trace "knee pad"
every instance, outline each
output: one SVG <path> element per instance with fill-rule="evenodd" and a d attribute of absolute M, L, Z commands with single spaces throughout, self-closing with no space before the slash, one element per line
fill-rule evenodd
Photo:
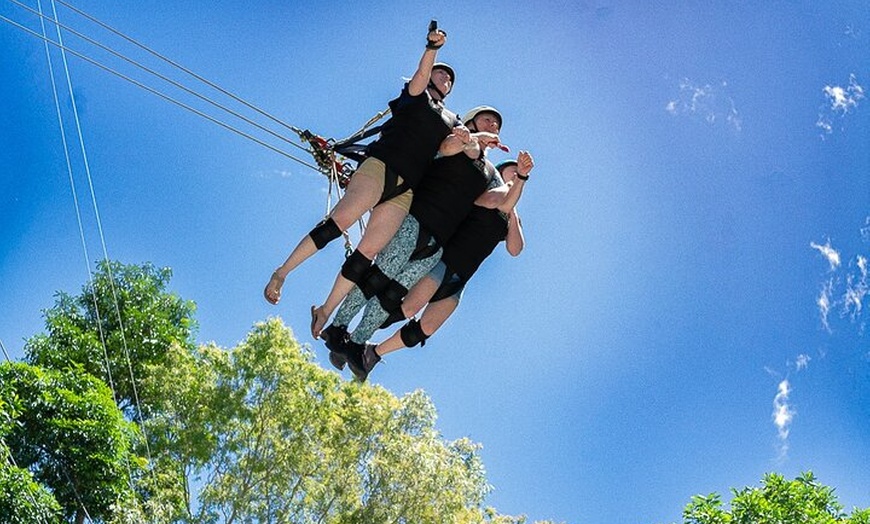
<path fill-rule="evenodd" d="M 354 250 L 346 259 L 341 267 L 341 275 L 358 286 L 364 281 L 372 265 L 372 260 L 369 259 L 358 250 Z"/>
<path fill-rule="evenodd" d="M 313 241 L 318 250 L 320 250 L 333 240 L 341 236 L 342 232 L 331 217 L 320 222 L 309 232 L 309 236 Z"/>
<path fill-rule="evenodd" d="M 379 294 L 389 285 L 392 280 L 385 274 L 381 270 L 376 263 L 371 264 L 362 282 L 356 284 L 367 300 Z"/>
<path fill-rule="evenodd" d="M 390 312 L 397 310 L 401 313 L 401 307 L 403 298 L 408 294 L 408 289 L 398 282 L 394 280 L 390 280 L 386 287 L 377 294 L 378 298 L 381 305 L 385 311 Z"/>
<path fill-rule="evenodd" d="M 418 320 L 413 319 L 400 329 L 400 336 L 404 344 L 408 347 L 413 347 L 419 343 L 421 347 L 424 346 L 426 341 L 429 337 L 423 331 Z"/>

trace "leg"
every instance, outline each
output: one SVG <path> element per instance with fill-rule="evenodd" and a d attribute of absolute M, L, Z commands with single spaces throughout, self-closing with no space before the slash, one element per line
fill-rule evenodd
<path fill-rule="evenodd" d="M 420 320 L 420 327 L 426 338 L 431 337 L 452 314 L 459 305 L 459 295 L 455 295 L 444 299 L 428 304 Z M 402 335 L 402 330 L 397 330 L 393 335 L 383 342 L 379 344 L 375 351 L 378 356 L 382 357 L 390 353 L 407 347 L 405 339 Z"/>
<path fill-rule="evenodd" d="M 365 232 L 356 250 L 370 262 L 387 246 L 391 239 L 395 236 L 407 215 L 407 210 L 404 206 L 395 204 L 391 200 L 377 206 L 373 209 Z M 336 277 L 334 284 L 325 302 L 312 313 L 312 336 L 317 337 L 328 319 L 335 309 L 359 281 L 364 276 L 355 276 L 353 272 L 342 270 Z"/>
<path fill-rule="evenodd" d="M 407 319 L 415 315 L 425 307 L 428 302 L 440 285 L 440 279 L 436 279 L 433 274 L 437 267 L 411 288 L 402 305 L 402 311 Z"/>
<path fill-rule="evenodd" d="M 265 300 L 276 305 L 280 299 L 281 290 L 286 276 L 331 240 L 338 236 L 355 222 L 367 211 L 376 205 L 380 198 L 384 188 L 384 164 L 376 159 L 369 157 L 360 167 L 348 186 L 346 192 L 333 209 L 328 220 L 320 224 L 301 240 L 282 264 L 274 272 L 264 291 Z"/>
<path fill-rule="evenodd" d="M 390 277 L 399 273 L 407 262 L 416 246 L 416 240 L 419 233 L 419 224 L 413 216 L 408 215 L 403 221 L 399 229 L 387 246 L 380 254 L 378 258 L 378 264 L 382 273 Z M 354 287 L 338 309 L 333 324 L 345 327 L 349 325 L 358 312 L 363 308 L 368 300 L 363 294 L 358 287 Z"/>
<path fill-rule="evenodd" d="M 350 341 L 361 344 L 366 342 L 387 318 L 390 314 L 383 309 L 378 298 L 374 297 L 366 304 L 363 318 L 351 335 Z M 409 261 L 395 280 L 406 288 L 411 287 L 426 275 L 440 261 L 441 251 L 440 247 L 432 256 L 419 260 Z"/>

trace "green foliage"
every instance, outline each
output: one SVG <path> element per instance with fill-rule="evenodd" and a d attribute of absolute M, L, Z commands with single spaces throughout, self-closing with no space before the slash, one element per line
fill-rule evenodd
<path fill-rule="evenodd" d="M 101 262 L 90 283 L 83 286 L 81 294 L 75 297 L 59 292 L 54 307 L 45 311 L 47 333 L 31 337 L 25 346 L 26 360 L 33 365 L 53 369 L 63 369 L 70 365 L 81 365 L 85 371 L 102 379 L 113 387 L 119 405 L 130 417 L 137 417 L 136 392 L 148 366 L 160 362 L 173 343 L 193 347 L 192 339 L 194 304 L 165 291 L 172 274 L 168 268 L 158 269 L 148 263 L 141 266 Z M 139 399 L 147 404 L 148 399 Z"/>
<path fill-rule="evenodd" d="M 257 324 L 242 343 L 229 350 L 212 345 L 194 346 L 192 339 L 194 305 L 166 291 L 171 274 L 168 269 L 102 263 L 93 280 L 76 298 L 60 292 L 54 307 L 46 311 L 46 333 L 31 338 L 25 346 L 28 364 L 0 366 L 0 445 L 6 442 L 22 468 L 0 469 L 0 504 L 18 504 L 22 492 L 34 495 L 23 521 L 41 511 L 45 522 L 83 520 L 85 509 L 91 521 L 115 524 L 277 522 L 366 524 L 376 522 L 416 523 L 525 524 L 526 518 L 502 515 L 482 505 L 490 490 L 479 454 L 480 446 L 465 438 L 446 442 L 435 428 L 436 412 L 429 398 L 419 391 L 398 398 L 383 388 L 349 382 L 315 364 L 310 349 L 301 346 L 278 318 Z M 124 415 L 143 429 L 141 437 Z"/>
<path fill-rule="evenodd" d="M 27 471 L 9 464 L 7 459 L 9 451 L 5 445 L 0 444 L 0 453 L 4 458 L 0 464 L 0 513 L 3 517 L 2 522 L 12 524 L 27 524 L 35 522 L 47 523 L 60 523 L 61 508 L 56 499 L 42 486 L 35 482 L 31 474 Z"/>
<path fill-rule="evenodd" d="M 173 427 L 178 433 L 178 457 L 188 453 L 187 464 L 210 472 L 199 499 L 200 510 L 193 520 L 201 522 L 406 522 L 425 523 L 458 522 L 461 515 L 482 514 L 479 508 L 488 490 L 477 446 L 466 439 L 445 443 L 434 428 L 435 406 L 419 391 L 399 399 L 383 389 L 342 381 L 336 374 L 317 367 L 309 351 L 301 347 L 281 321 L 274 319 L 258 325 L 240 345 L 227 353 L 212 347 L 201 348 L 187 364 L 188 373 L 148 385 L 150 390 L 162 389 L 167 394 L 163 412 L 174 416 L 161 420 L 163 432 Z M 211 395 L 195 413 L 173 400 Z"/>
<path fill-rule="evenodd" d="M 870 517 L 870 509 L 862 510 L 855 509 L 851 515 L 847 515 L 835 497 L 833 489 L 819 483 L 810 471 L 788 482 L 782 475 L 772 473 L 765 475 L 761 487 L 747 487 L 740 490 L 733 490 L 733 497 L 730 511 L 723 508 L 721 498 L 716 493 L 706 496 L 696 495 L 683 511 L 684 524 L 778 524 L 795 523 L 818 524 L 867 524 Z"/>
<path fill-rule="evenodd" d="M 77 368 L 60 371 L 39 368 L 22 363 L 1 363 L 0 368 L 2 403 L 9 420 L 5 427 L 3 439 L 18 467 L 28 472 L 7 470 L 5 481 L 22 486 L 24 491 L 34 494 L 39 506 L 53 508 L 45 490 L 34 487 L 28 473 L 33 471 L 33 480 L 48 488 L 66 518 L 80 517 L 83 506 L 93 519 L 110 517 L 117 505 L 129 499 L 132 473 L 137 464 L 130 454 L 131 442 L 135 435 L 135 428 L 125 420 L 112 399 L 111 391 L 105 384 Z M 4 487 L 4 497 L 10 496 Z"/>

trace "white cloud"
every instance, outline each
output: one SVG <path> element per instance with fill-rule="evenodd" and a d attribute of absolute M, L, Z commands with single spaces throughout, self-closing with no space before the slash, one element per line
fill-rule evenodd
<path fill-rule="evenodd" d="M 819 251 L 829 262 L 831 271 L 837 270 L 841 262 L 839 252 L 832 248 L 829 239 L 824 246 L 811 242 L 811 247 Z"/>
<path fill-rule="evenodd" d="M 851 315 L 851 319 L 855 320 L 861 315 L 863 302 L 868 294 L 868 259 L 859 255 L 856 259 L 856 264 L 860 274 L 849 274 L 847 277 L 847 287 L 844 299 L 846 313 Z"/>
<path fill-rule="evenodd" d="M 804 354 L 800 354 L 797 358 L 796 363 L 796 369 L 799 371 L 806 369 L 811 359 L 809 355 Z"/>
<path fill-rule="evenodd" d="M 727 82 L 722 82 L 717 85 L 706 84 L 702 85 L 696 83 L 689 79 L 685 78 L 680 81 L 678 95 L 676 99 L 668 101 L 664 109 L 672 115 L 677 116 L 684 115 L 701 120 L 712 126 L 723 124 L 735 131 L 741 131 L 742 122 L 733 100 L 727 93 Z"/>
<path fill-rule="evenodd" d="M 819 296 L 817 299 L 817 306 L 819 310 L 822 323 L 826 331 L 830 332 L 831 330 L 828 318 L 832 305 L 833 281 L 829 280 L 821 291 Z"/>
<path fill-rule="evenodd" d="M 848 87 L 836 86 L 825 86 L 823 90 L 830 106 L 832 112 L 846 113 L 851 109 L 857 107 L 859 101 L 864 98 L 864 90 L 862 86 L 858 84 L 855 75 L 851 73 Z"/>
<path fill-rule="evenodd" d="M 796 414 L 789 404 L 789 396 L 791 392 L 790 385 L 787 379 L 783 379 L 778 386 L 778 391 L 773 402 L 773 407 L 772 418 L 777 430 L 780 443 L 779 444 L 780 456 L 784 457 L 788 449 L 788 439 L 790 430 L 790 426 Z"/>
<path fill-rule="evenodd" d="M 864 89 L 858 82 L 854 73 L 850 75 L 848 86 L 828 85 L 824 86 L 823 91 L 826 100 L 820 112 L 816 125 L 824 131 L 822 136 L 833 133 L 833 119 L 836 117 L 842 118 L 848 113 L 857 107 L 859 102 L 865 98 Z"/>

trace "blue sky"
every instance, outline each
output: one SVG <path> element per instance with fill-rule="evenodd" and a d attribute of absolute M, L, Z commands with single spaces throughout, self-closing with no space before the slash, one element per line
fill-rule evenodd
<path fill-rule="evenodd" d="M 870 342 L 867 335 L 870 238 L 870 8 L 864 1 L 775 1 L 752 6 L 734 2 L 503 2 L 496 5 L 451 2 L 285 3 L 80 2 L 74 5 L 292 124 L 338 138 L 350 134 L 394 97 L 419 60 L 429 18 L 437 18 L 450 37 L 439 57 L 455 66 L 458 78 L 448 106 L 461 113 L 478 104 L 493 104 L 505 114 L 502 142 L 531 151 L 538 163 L 520 205 L 528 246 L 517 260 L 498 250 L 471 283 L 459 312 L 425 347 L 390 356 L 370 379 L 399 395 L 421 387 L 434 399 L 445 438 L 468 436 L 479 443 L 494 491 L 488 502 L 504 513 L 575 523 L 677 521 L 690 496 L 757 483 L 766 471 L 793 476 L 810 469 L 848 506 L 870 507 Z M 322 301 L 342 260 L 342 247 L 332 245 L 289 277 L 280 306 L 267 305 L 260 294 L 271 271 L 326 210 L 326 179 L 294 162 L 71 56 L 71 75 L 107 250 L 112 259 L 172 267 L 174 291 L 198 304 L 199 340 L 232 347 L 260 320 L 279 314 L 327 367 L 324 348 L 307 333 L 308 307 Z M 24 339 L 40 331 L 56 290 L 77 293 L 88 277 L 42 42 L 3 21 L 0 32 L 0 273 L 0 338 L 14 358 L 21 358 Z M 80 154 L 73 153 L 74 175 L 91 265 L 103 255 Z M 61 20 L 154 68 L 157 62 L 59 6 Z M 0 14 L 38 31 L 36 18 L 8 1 L 0 3 Z M 133 76 L 133 68 L 98 50 L 89 54 Z M 61 107 L 69 122 L 72 104 L 64 93 Z M 69 46 L 85 48 L 68 34 Z"/>

